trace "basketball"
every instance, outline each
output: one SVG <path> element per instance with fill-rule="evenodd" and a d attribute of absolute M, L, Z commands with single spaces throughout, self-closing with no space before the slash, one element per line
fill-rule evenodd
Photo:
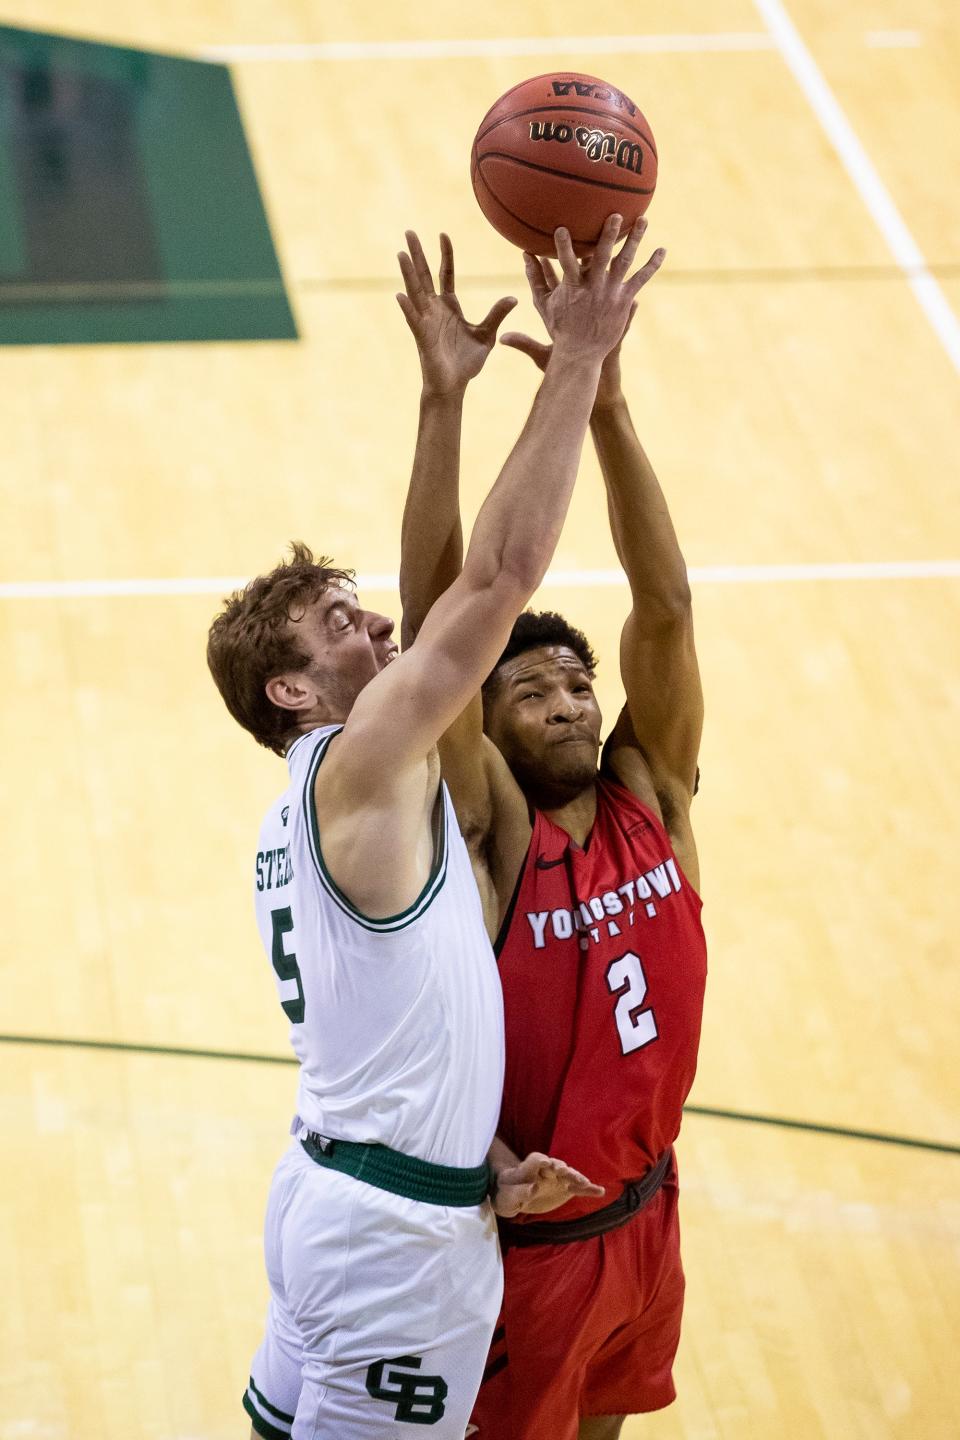
<path fill-rule="evenodd" d="M 490 109 L 477 130 L 471 153 L 471 180 L 482 213 L 500 234 L 519 247 L 542 256 L 556 256 L 553 234 L 558 225 L 569 228 L 576 254 L 582 257 L 594 248 L 605 220 L 612 212 L 623 215 L 623 234 L 648 208 L 657 180 L 658 156 L 650 126 L 636 104 L 618 89 L 595 77 L 561 71 L 527 80 L 507 91 Z"/>

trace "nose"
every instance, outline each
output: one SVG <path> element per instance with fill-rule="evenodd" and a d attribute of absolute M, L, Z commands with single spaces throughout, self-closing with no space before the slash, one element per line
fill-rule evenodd
<path fill-rule="evenodd" d="M 582 709 L 573 695 L 562 691 L 556 695 L 551 706 L 548 723 L 557 724 L 574 723 L 582 717 Z"/>
<path fill-rule="evenodd" d="M 394 631 L 395 623 L 391 618 L 369 611 L 367 623 L 368 632 L 372 639 L 379 640 L 389 638 Z"/>

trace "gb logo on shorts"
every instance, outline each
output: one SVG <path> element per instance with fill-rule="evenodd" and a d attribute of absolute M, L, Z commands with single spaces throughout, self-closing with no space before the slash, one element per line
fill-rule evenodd
<path fill-rule="evenodd" d="M 395 1419 L 413 1424 L 430 1425 L 436 1424 L 445 1412 L 444 1400 L 448 1393 L 448 1386 L 442 1377 L 407 1373 L 419 1371 L 423 1362 L 419 1356 L 402 1356 L 395 1359 L 377 1361 L 369 1367 L 366 1376 L 366 1389 L 373 1398 L 396 1403 Z"/>

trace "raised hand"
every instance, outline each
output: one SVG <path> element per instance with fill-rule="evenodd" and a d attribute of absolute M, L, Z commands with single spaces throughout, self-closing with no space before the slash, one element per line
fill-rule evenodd
<path fill-rule="evenodd" d="M 621 394 L 621 378 L 620 355 L 622 343 L 628 333 L 637 309 L 637 302 L 633 303 L 624 332 L 616 346 L 608 353 L 602 365 L 594 410 L 611 404 Z M 528 356 L 541 371 L 545 371 L 553 346 L 520 332 L 509 332 L 500 336 L 500 344 L 515 349 Z M 550 268 L 550 277 L 553 287 L 560 282 Z M 539 264 L 546 266 L 549 262 L 536 257 Z"/>
<path fill-rule="evenodd" d="M 452 243 L 446 234 L 440 236 L 441 261 L 439 275 L 440 289 L 438 294 L 419 237 L 408 230 L 405 234 L 408 250 L 397 255 L 406 293 L 395 296 L 417 343 L 425 393 L 436 396 L 461 393 L 482 368 L 495 342 L 500 324 L 517 303 L 515 297 L 506 297 L 496 302 L 482 321 L 474 325 L 465 320 L 455 292 L 455 275 Z"/>
<path fill-rule="evenodd" d="M 628 278 L 628 272 L 648 224 L 642 217 L 633 226 L 619 253 L 613 258 L 613 250 L 619 231 L 621 217 L 614 215 L 607 219 L 595 252 L 580 262 L 575 258 L 568 230 L 559 229 L 555 236 L 563 277 L 559 277 L 549 260 L 525 254 L 525 267 L 534 303 L 555 345 L 591 358 L 599 352 L 602 359 L 612 355 L 604 380 L 618 384 L 618 350 L 635 312 L 635 297 L 662 265 L 666 251 L 658 248 L 640 270 Z M 544 370 L 554 348 L 526 336 L 511 332 L 503 341 L 529 355 Z"/>
<path fill-rule="evenodd" d="M 561 1161 L 534 1151 L 523 1160 L 499 1170 L 497 1177 L 497 1188 L 493 1203 L 496 1213 L 506 1219 L 519 1214 L 540 1214 L 558 1208 L 575 1196 L 602 1196 L 605 1192 L 603 1188 L 594 1184 L 579 1172 Z"/>

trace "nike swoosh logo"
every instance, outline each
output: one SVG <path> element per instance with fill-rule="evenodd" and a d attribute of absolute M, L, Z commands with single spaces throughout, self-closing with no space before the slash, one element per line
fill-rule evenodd
<path fill-rule="evenodd" d="M 564 864 L 564 856 L 554 860 L 550 860 L 543 856 L 538 856 L 536 863 L 538 869 L 546 870 Z"/>

